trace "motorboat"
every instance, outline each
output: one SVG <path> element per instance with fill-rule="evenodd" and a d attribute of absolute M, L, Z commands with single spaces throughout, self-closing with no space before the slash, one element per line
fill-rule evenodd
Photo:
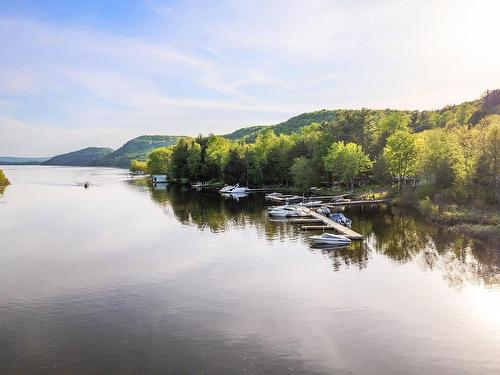
<path fill-rule="evenodd" d="M 218 191 L 221 193 L 229 193 L 236 187 L 240 185 L 236 184 L 238 185 L 227 185 L 227 184 Z"/>
<path fill-rule="evenodd" d="M 339 224 L 350 227 L 352 223 L 352 220 L 348 218 L 344 215 L 341 213 L 334 213 L 328 216 L 331 219 Z"/>
<path fill-rule="evenodd" d="M 349 245 L 352 241 L 347 237 L 343 235 L 339 235 L 330 233 L 324 233 L 320 235 L 311 236 L 310 239 L 316 244 L 324 244 L 341 246 L 344 245 Z"/>
<path fill-rule="evenodd" d="M 329 208 L 327 207 L 321 207 L 317 209 L 316 212 L 324 216 L 329 217 L 331 214 L 331 212 Z"/>
<path fill-rule="evenodd" d="M 268 215 L 276 217 L 296 217 L 305 216 L 305 214 L 299 209 L 295 206 L 289 205 L 285 205 L 274 209 L 268 210 Z"/>
<path fill-rule="evenodd" d="M 320 200 L 316 201 L 311 201 L 300 203 L 305 207 L 309 207 L 309 208 L 313 207 L 317 207 L 322 205 L 322 201 L 318 201 Z"/>
<path fill-rule="evenodd" d="M 221 193 L 235 193 L 242 194 L 247 192 L 248 188 L 246 187 L 240 187 L 239 184 L 235 184 L 237 185 L 226 185 L 218 191 Z"/>
<path fill-rule="evenodd" d="M 245 194 L 247 192 L 248 188 L 246 187 L 241 187 L 237 184 L 230 192 L 230 193 L 235 194 Z"/>

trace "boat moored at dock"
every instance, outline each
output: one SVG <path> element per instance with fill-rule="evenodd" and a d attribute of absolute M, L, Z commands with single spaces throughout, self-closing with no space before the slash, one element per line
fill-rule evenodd
<path fill-rule="evenodd" d="M 352 241 L 347 237 L 343 235 L 334 234 L 330 233 L 324 233 L 320 235 L 311 236 L 310 238 L 315 244 L 328 245 L 336 245 L 340 246 L 344 245 L 349 245 Z"/>

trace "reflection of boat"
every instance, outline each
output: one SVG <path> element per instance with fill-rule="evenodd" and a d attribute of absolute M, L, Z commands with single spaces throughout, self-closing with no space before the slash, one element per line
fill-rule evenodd
<path fill-rule="evenodd" d="M 152 186 L 154 190 L 165 190 L 167 189 L 167 185 L 169 184 L 165 183 L 153 183 Z"/>
<path fill-rule="evenodd" d="M 322 235 L 318 235 L 312 236 L 310 238 L 314 243 L 318 244 L 339 245 L 349 245 L 351 242 L 351 240 L 345 236 L 328 233 L 323 233 Z"/>
<path fill-rule="evenodd" d="M 295 206 L 289 205 L 279 207 L 268 210 L 268 214 L 271 216 L 282 217 L 294 217 L 305 216 L 305 214 L 299 209 Z"/>
<path fill-rule="evenodd" d="M 239 199 L 249 196 L 245 193 L 234 193 L 230 192 L 232 193 L 221 193 L 221 195 L 225 198 L 231 198 L 237 201 L 239 201 Z"/>
<path fill-rule="evenodd" d="M 350 243 L 342 244 L 329 244 L 319 243 L 315 243 L 311 245 L 311 248 L 315 249 L 319 249 L 323 251 L 329 251 L 336 250 L 345 249 L 349 248 L 351 244 Z"/>

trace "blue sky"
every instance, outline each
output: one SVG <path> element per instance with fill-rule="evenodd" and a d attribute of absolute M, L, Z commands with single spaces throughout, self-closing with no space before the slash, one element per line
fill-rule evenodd
<path fill-rule="evenodd" d="M 476 98 L 487 89 L 500 87 L 497 17 L 500 12 L 500 2 L 495 0 L 373 1 L 227 1 L 209 2 L 147 0 L 125 1 L 54 1 L 0 0 L 0 155 L 25 156 L 48 156 L 89 146 L 117 147 L 130 138 L 144 134 L 223 134 L 244 126 L 277 123 L 299 113 L 326 108 L 388 108 L 431 109 Z"/>

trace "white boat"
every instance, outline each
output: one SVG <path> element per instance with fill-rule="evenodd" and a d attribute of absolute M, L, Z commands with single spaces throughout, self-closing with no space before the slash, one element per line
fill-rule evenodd
<path fill-rule="evenodd" d="M 269 210 L 268 209 L 268 213 L 270 216 L 279 217 L 295 217 L 304 216 L 305 214 L 299 209 L 294 206 L 288 205 L 277 208 Z"/>
<path fill-rule="evenodd" d="M 300 204 L 306 207 L 317 207 L 322 205 L 322 201 L 311 201 L 302 203 Z"/>
<path fill-rule="evenodd" d="M 235 185 L 223 185 L 225 186 L 218 191 L 221 193 L 230 193 L 235 187 L 239 187 L 239 185 L 237 184 Z"/>
<path fill-rule="evenodd" d="M 248 188 L 246 187 L 241 187 L 238 185 L 236 185 L 230 192 L 233 194 L 245 194 L 247 192 Z"/>
<path fill-rule="evenodd" d="M 347 245 L 351 243 L 351 240 L 347 237 L 343 235 L 339 235 L 328 233 L 323 233 L 322 235 L 318 235 L 312 236 L 310 238 L 314 243 L 319 244 L 341 245 Z"/>
<path fill-rule="evenodd" d="M 240 187 L 239 184 L 237 184 L 232 186 L 230 185 L 226 185 L 218 191 L 221 193 L 230 193 L 243 194 L 247 192 L 248 188 L 246 187 Z"/>

